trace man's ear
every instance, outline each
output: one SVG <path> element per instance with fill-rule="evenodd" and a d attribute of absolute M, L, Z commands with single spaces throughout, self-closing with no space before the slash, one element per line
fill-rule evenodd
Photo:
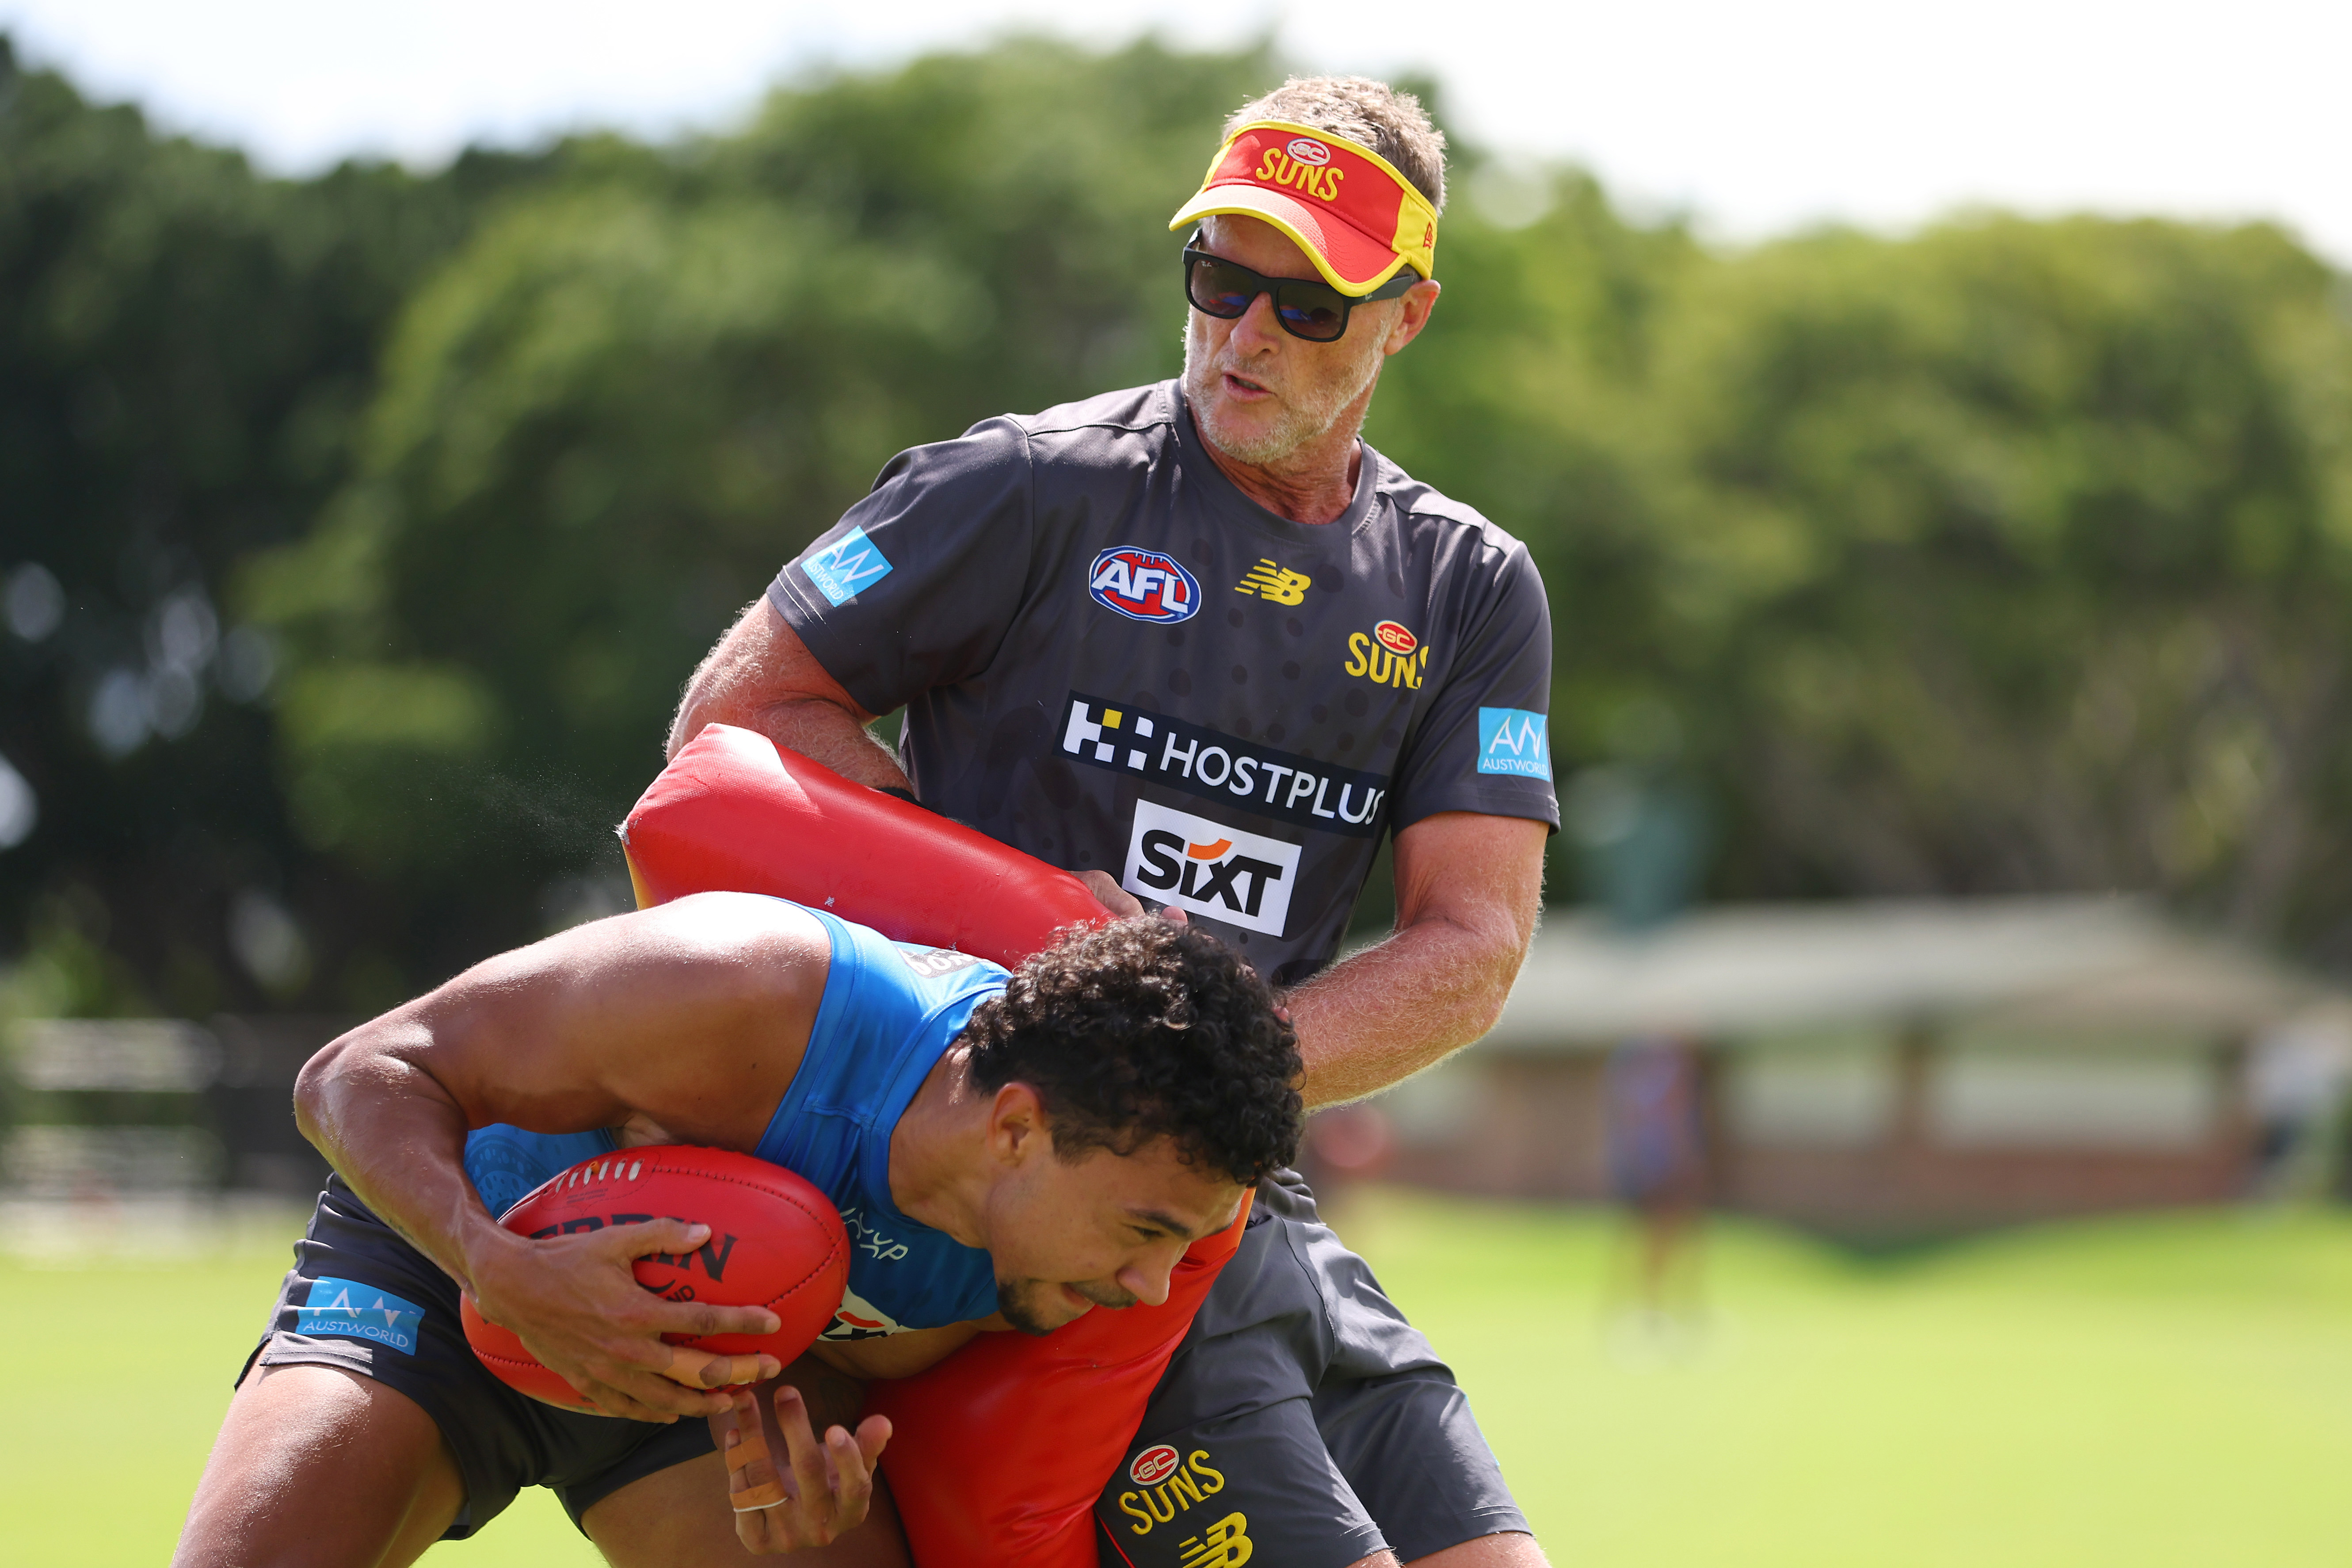
<path fill-rule="evenodd" d="M 1434 279 L 1427 279 L 1417 283 L 1400 300 L 1401 309 L 1391 325 L 1383 347 L 1384 355 L 1393 355 L 1413 340 L 1425 326 L 1437 300 L 1441 287 Z"/>
<path fill-rule="evenodd" d="M 1004 1084 L 996 1091 L 991 1110 L 988 1135 L 991 1154 L 1005 1166 L 1017 1166 L 1042 1152 L 1050 1152 L 1051 1142 L 1042 1106 L 1034 1089 L 1018 1081 Z"/>

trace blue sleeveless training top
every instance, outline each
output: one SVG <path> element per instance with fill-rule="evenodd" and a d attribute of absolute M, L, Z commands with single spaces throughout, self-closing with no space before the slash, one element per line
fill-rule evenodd
<path fill-rule="evenodd" d="M 842 1306 L 823 1338 L 836 1341 L 865 1339 L 988 1317 L 998 1306 L 990 1256 L 902 1215 L 889 1194 L 889 1138 L 921 1083 L 982 1001 L 1002 990 L 1007 977 L 1003 968 L 963 953 L 891 942 L 871 930 L 811 909 L 829 935 L 831 960 L 826 984 L 802 1063 L 753 1154 L 794 1172 L 827 1194 L 842 1215 L 852 1244 L 850 1274 Z M 478 1129 L 467 1137 L 465 1166 L 488 1208 L 500 1214 L 545 1180 L 576 1163 L 617 1147 L 609 1131 L 544 1135 L 501 1124 Z"/>

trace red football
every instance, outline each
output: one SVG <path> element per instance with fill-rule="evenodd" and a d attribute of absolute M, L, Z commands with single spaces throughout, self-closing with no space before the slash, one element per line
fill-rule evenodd
<path fill-rule="evenodd" d="M 850 1261 L 845 1229 L 834 1205 L 817 1188 L 793 1172 L 746 1154 L 709 1148 L 672 1145 L 632 1149 L 583 1162 L 533 1190 L 500 1218 L 507 1228 L 539 1239 L 673 1216 L 709 1226 L 712 1235 L 706 1246 L 685 1255 L 656 1254 L 635 1259 L 634 1269 L 640 1285 L 670 1300 L 765 1306 L 782 1321 L 777 1332 L 762 1335 L 668 1336 L 669 1341 L 730 1355 L 767 1352 L 788 1364 L 808 1348 L 841 1305 Z M 572 1410 L 593 1411 L 594 1406 L 561 1376 L 541 1363 L 512 1332 L 482 1318 L 468 1292 L 460 1298 L 463 1329 L 478 1359 L 502 1382 L 534 1398 Z"/>

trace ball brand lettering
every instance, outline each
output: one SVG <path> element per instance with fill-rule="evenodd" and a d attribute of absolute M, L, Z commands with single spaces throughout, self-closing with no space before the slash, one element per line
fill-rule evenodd
<path fill-rule="evenodd" d="M 1099 604 L 1130 619 L 1167 624 L 1185 621 L 1198 613 L 1201 596 L 1196 578 L 1171 555 L 1128 546 L 1108 548 L 1097 556 L 1088 573 L 1088 593 Z"/>
<path fill-rule="evenodd" d="M 716 1237 L 695 1252 L 685 1254 L 655 1253 L 641 1258 L 641 1262 L 689 1272 L 696 1262 L 700 1261 L 703 1272 L 713 1281 L 721 1281 L 738 1237 L 730 1233 L 721 1240 Z M 649 1223 L 657 1216 L 646 1213 L 616 1213 L 605 1215 L 576 1217 L 530 1232 L 530 1239 L 546 1239 L 559 1236 L 597 1232 L 606 1226 Z M 688 1224 L 682 1216 L 667 1216 Z"/>
<path fill-rule="evenodd" d="M 1337 201 L 1345 171 L 1339 167 L 1321 166 L 1279 149 L 1267 148 L 1254 175 L 1262 182 L 1297 190 L 1328 203 Z M 1304 138 L 1290 144 L 1294 150 L 1304 144 L 1320 147 L 1316 143 L 1305 143 Z"/>
<path fill-rule="evenodd" d="M 1171 1522 L 1192 1507 L 1224 1489 L 1225 1477 L 1209 1463 L 1211 1456 L 1206 1449 L 1194 1450 L 1180 1464 L 1172 1446 L 1161 1445 L 1137 1458 L 1129 1473 L 1145 1490 L 1122 1492 L 1118 1501 L 1120 1510 L 1138 1521 L 1126 1527 L 1136 1536 L 1146 1536 L 1159 1524 Z M 1148 1462 L 1152 1467 L 1150 1481 L 1143 1479 Z"/>
<path fill-rule="evenodd" d="M 1163 714 L 1145 712 L 1073 691 L 1060 750 L 1066 758 L 1130 774 L 1203 798 L 1227 802 L 1255 815 L 1320 831 L 1366 838 L 1374 835 L 1389 782 L 1386 776 L 1338 766 L 1255 744 Z"/>

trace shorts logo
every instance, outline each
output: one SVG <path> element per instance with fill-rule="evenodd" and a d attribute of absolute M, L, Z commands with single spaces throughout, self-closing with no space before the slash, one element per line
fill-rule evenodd
<path fill-rule="evenodd" d="M 1189 1538 L 1181 1543 L 1181 1568 L 1238 1568 L 1250 1561 L 1255 1549 L 1246 1533 L 1247 1520 L 1244 1514 L 1236 1512 L 1209 1527 L 1201 1537 Z"/>
<path fill-rule="evenodd" d="M 841 605 L 889 574 L 894 568 L 859 526 L 831 545 L 814 553 L 801 563 L 803 572 L 834 605 Z"/>
<path fill-rule="evenodd" d="M 1118 1511 L 1135 1521 L 1123 1527 L 1132 1534 L 1146 1537 L 1158 1524 L 1168 1523 L 1225 1488 L 1225 1476 L 1211 1465 L 1209 1450 L 1196 1449 L 1180 1462 L 1175 1447 L 1162 1443 L 1139 1454 L 1129 1468 L 1128 1478 L 1144 1489 L 1121 1491 L 1116 1500 Z M 1244 1516 L 1234 1514 L 1213 1526 L 1200 1537 L 1184 1542 L 1180 1549 L 1188 1552 L 1202 1543 L 1218 1544 L 1230 1538 L 1239 1538 L 1239 1556 L 1207 1555 L 1201 1560 L 1204 1568 L 1221 1564 L 1228 1568 L 1247 1561 L 1251 1550 Z"/>
<path fill-rule="evenodd" d="M 1171 717 L 1119 707 L 1073 690 L 1060 749 L 1063 755 L 1088 764 L 1121 772 L 1188 794 L 1239 806 L 1252 814 L 1310 829 L 1361 837 L 1373 836 L 1389 782 L 1386 776 L 1346 768 L 1241 741 L 1228 734 Z"/>
<path fill-rule="evenodd" d="M 1393 619 L 1378 622 L 1370 635 L 1356 632 L 1348 637 L 1349 656 L 1342 669 L 1349 676 L 1369 678 L 1372 683 L 1418 689 L 1428 663 L 1429 652 L 1411 630 Z"/>
<path fill-rule="evenodd" d="M 1301 852 L 1297 845 L 1244 831 L 1148 801 L 1138 800 L 1121 885 L 1130 891 L 1195 914 L 1277 937 L 1283 934 Z"/>
<path fill-rule="evenodd" d="M 1294 606 L 1300 605 L 1312 580 L 1307 574 L 1287 571 L 1267 557 L 1262 559 L 1236 585 L 1235 592 L 1258 596 L 1270 602 Z"/>
<path fill-rule="evenodd" d="M 425 1310 L 414 1303 L 363 1282 L 336 1278 L 322 1278 L 313 1281 L 303 1304 L 296 1308 L 299 1332 L 315 1337 L 334 1336 L 364 1339 L 412 1356 L 415 1353 Z"/>
<path fill-rule="evenodd" d="M 1549 754 L 1547 715 L 1515 709 L 1481 707 L 1478 710 L 1479 751 L 1476 766 L 1477 773 L 1531 777 L 1549 781 L 1552 777 Z"/>
<path fill-rule="evenodd" d="M 1289 157 L 1302 163 L 1320 167 L 1329 164 L 1331 154 L 1329 149 L 1318 142 L 1304 137 L 1293 139 L 1285 148 Z"/>
<path fill-rule="evenodd" d="M 1189 619 L 1199 612 L 1200 594 L 1196 578 L 1170 554 L 1122 545 L 1100 552 L 1088 572 L 1088 589 L 1096 602 L 1125 616 L 1140 621 L 1172 624 Z"/>
<path fill-rule="evenodd" d="M 1154 1486 L 1167 1479 L 1181 1462 L 1177 1451 L 1171 1445 L 1162 1444 L 1147 1449 L 1134 1459 L 1129 1468 L 1129 1479 L 1139 1486 Z"/>

